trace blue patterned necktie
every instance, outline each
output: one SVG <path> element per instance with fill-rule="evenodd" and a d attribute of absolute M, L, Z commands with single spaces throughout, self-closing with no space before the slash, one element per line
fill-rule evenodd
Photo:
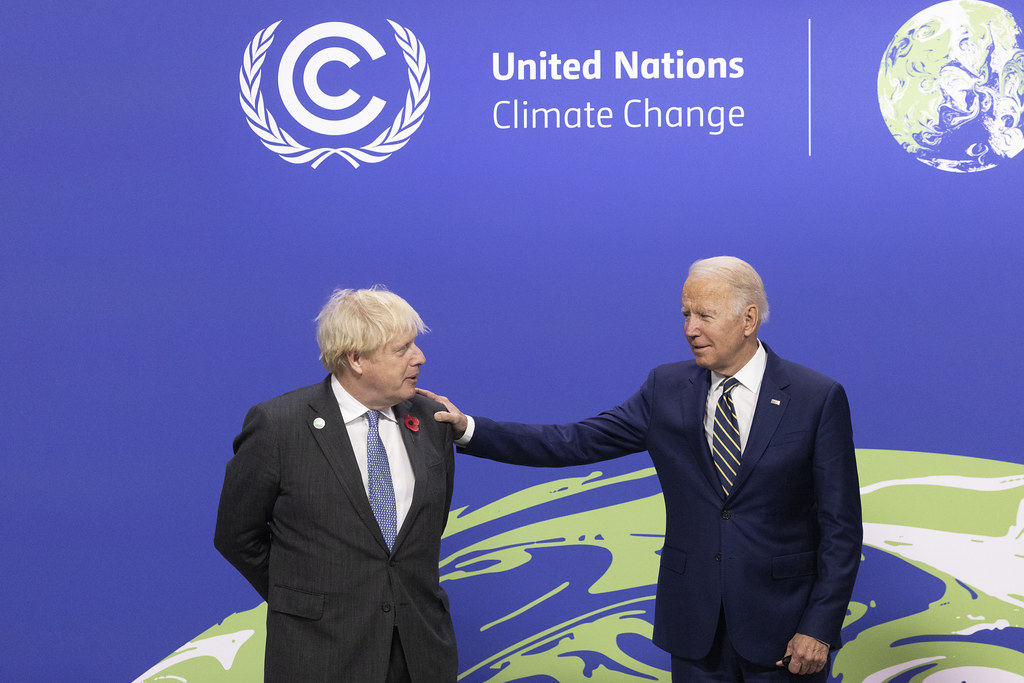
<path fill-rule="evenodd" d="M 397 520 L 395 496 L 387 454 L 379 434 L 379 411 L 371 410 L 366 413 L 369 425 L 367 440 L 367 456 L 369 501 L 389 550 L 392 550 L 397 532 Z"/>
<path fill-rule="evenodd" d="M 717 403 L 713 433 L 712 454 L 724 493 L 728 496 L 735 480 L 740 465 L 741 451 L 737 417 L 731 392 L 740 382 L 733 377 L 728 377 L 722 383 L 722 394 Z"/>

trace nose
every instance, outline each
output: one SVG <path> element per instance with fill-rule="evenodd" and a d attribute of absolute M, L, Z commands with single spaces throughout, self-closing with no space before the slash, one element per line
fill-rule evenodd
<path fill-rule="evenodd" d="M 413 344 L 413 350 L 414 352 L 411 361 L 411 365 L 418 366 L 424 365 L 426 361 L 425 356 L 421 350 L 417 345 Z"/>
<path fill-rule="evenodd" d="M 691 316 L 691 317 L 684 319 L 684 335 L 689 339 L 695 338 L 699 333 L 699 327 L 695 318 Z"/>

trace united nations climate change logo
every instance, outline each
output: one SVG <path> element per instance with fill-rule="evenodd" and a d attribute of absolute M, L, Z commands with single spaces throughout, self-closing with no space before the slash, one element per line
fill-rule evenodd
<path fill-rule="evenodd" d="M 970 172 L 988 169 L 1018 154 L 1024 146 L 1022 114 L 1024 107 L 1024 56 L 1019 39 L 1021 30 L 1011 13 L 999 6 L 977 0 L 948 0 L 924 9 L 904 24 L 895 34 L 882 59 L 877 80 L 880 109 L 891 134 L 906 151 L 928 165 L 950 172 Z"/>
<path fill-rule="evenodd" d="M 322 85 L 326 72 L 352 74 L 361 61 L 360 52 L 374 62 L 387 55 L 384 47 L 371 33 L 353 24 L 342 22 L 326 22 L 305 29 L 292 40 L 281 54 L 276 81 L 280 103 L 296 123 L 306 129 L 306 134 L 338 138 L 351 135 L 371 126 L 385 110 L 388 101 L 377 96 L 365 97 L 351 87 L 340 93 L 327 91 Z M 300 143 L 278 124 L 261 91 L 263 70 L 279 21 L 258 32 L 245 50 L 239 76 L 241 105 L 249 125 L 267 148 L 288 162 L 316 167 L 333 155 L 338 155 L 355 167 L 362 163 L 378 163 L 403 147 L 421 124 L 430 99 L 430 74 L 424 47 L 410 29 L 388 20 L 407 66 L 409 87 L 403 106 L 389 126 L 370 142 L 359 146 L 308 146 Z"/>

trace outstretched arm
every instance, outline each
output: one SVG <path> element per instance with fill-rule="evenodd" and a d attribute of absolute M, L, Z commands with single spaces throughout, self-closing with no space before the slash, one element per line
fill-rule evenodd
<path fill-rule="evenodd" d="M 440 403 L 448 410 L 435 412 L 435 421 L 451 423 L 459 452 L 501 462 L 530 466 L 559 467 L 598 462 L 645 450 L 649 410 L 646 386 L 620 406 L 579 422 L 563 424 L 524 424 L 512 422 L 497 422 L 481 417 L 474 418 L 464 414 L 447 398 L 423 389 L 416 389 L 422 395 Z"/>

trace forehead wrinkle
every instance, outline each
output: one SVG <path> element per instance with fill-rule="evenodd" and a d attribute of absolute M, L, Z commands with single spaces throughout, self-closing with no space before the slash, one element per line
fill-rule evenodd
<path fill-rule="evenodd" d="M 695 313 L 699 315 L 708 314 L 713 315 L 717 314 L 718 310 L 715 306 L 709 304 L 695 305 L 687 305 L 685 301 L 683 308 L 691 313 Z"/>
<path fill-rule="evenodd" d="M 722 311 L 730 309 L 734 295 L 731 286 L 727 283 L 708 277 L 704 277 L 694 280 L 689 280 L 684 284 L 683 299 L 684 309 L 688 304 L 692 312 L 705 313 L 715 315 L 721 314 Z"/>

